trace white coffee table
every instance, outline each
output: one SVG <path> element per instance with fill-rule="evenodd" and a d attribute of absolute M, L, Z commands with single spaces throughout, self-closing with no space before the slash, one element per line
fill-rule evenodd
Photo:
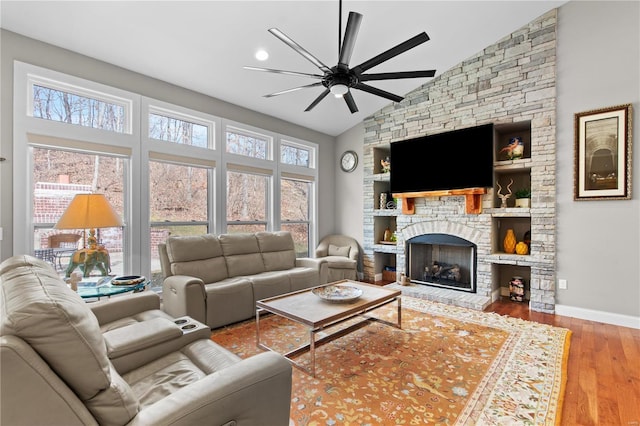
<path fill-rule="evenodd" d="M 315 377 L 315 348 L 336 339 L 364 326 L 373 321 L 383 323 L 401 329 L 401 292 L 397 290 L 392 290 L 377 286 L 349 280 L 343 280 L 326 285 L 347 285 L 362 289 L 362 294 L 357 300 L 347 303 L 333 303 L 325 301 L 312 293 L 312 288 L 261 300 L 256 302 L 256 341 L 258 347 L 268 350 L 276 351 L 261 342 L 260 329 L 260 320 L 262 315 L 270 313 L 283 317 L 306 326 L 309 333 L 309 343 L 283 354 L 293 365 Z M 369 312 L 393 302 L 397 302 L 397 324 L 382 319 L 365 315 Z M 362 317 L 362 320 L 340 330 L 316 340 L 316 334 L 321 331 L 325 331 L 355 317 Z M 310 368 L 306 368 L 292 359 L 305 352 L 310 352 Z"/>

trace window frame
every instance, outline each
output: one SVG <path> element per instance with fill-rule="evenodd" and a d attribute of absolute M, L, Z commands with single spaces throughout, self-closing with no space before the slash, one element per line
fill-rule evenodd
<path fill-rule="evenodd" d="M 197 148 L 202 148 L 212 150 L 216 150 L 216 129 L 218 120 L 212 117 L 206 117 L 199 113 L 180 107 L 155 100 L 147 102 L 143 102 L 143 106 L 144 115 L 147 124 L 145 128 L 145 135 L 146 139 L 156 141 L 177 145 L 181 147 L 186 146 Z M 154 138 L 149 135 L 149 114 L 153 114 L 203 126 L 207 128 L 207 147 L 201 147 L 173 142 Z"/>
<path fill-rule="evenodd" d="M 317 217 L 318 145 L 313 143 L 201 112 L 81 78 L 14 60 L 13 143 L 13 162 L 27 167 L 13 167 L 13 182 L 23 182 L 26 188 L 32 188 L 33 166 L 29 151 L 31 146 L 54 149 L 75 150 L 82 153 L 112 156 L 123 156 L 126 160 L 123 243 L 125 271 L 147 276 L 151 271 L 149 192 L 149 161 L 165 161 L 198 167 L 208 166 L 208 204 L 209 209 L 208 232 L 219 234 L 226 231 L 226 172 L 229 164 L 266 170 L 270 176 L 267 191 L 267 231 L 281 229 L 280 204 L 280 181 L 285 174 L 292 173 L 313 181 L 312 187 L 309 248 L 311 254 L 317 240 Z M 33 117 L 33 84 L 125 106 L 124 133 Z M 149 113 L 156 113 L 174 118 L 209 126 L 208 148 L 180 144 L 178 150 L 175 143 L 149 138 Z M 33 253 L 33 196 L 27 191 L 14 191 L 13 200 L 14 235 L 13 253 Z M 261 138 L 268 138 L 267 159 L 260 159 L 238 154 L 226 153 L 226 128 L 235 132 Z M 285 164 L 280 161 L 280 143 L 298 145 L 310 150 L 310 167 Z"/>
<path fill-rule="evenodd" d="M 84 84 L 80 85 L 51 78 L 47 78 L 36 74 L 28 74 L 27 79 L 27 116 L 41 120 L 49 121 L 59 123 L 70 124 L 54 120 L 48 120 L 33 116 L 33 110 L 34 106 L 33 99 L 33 85 L 43 86 L 47 88 L 71 94 L 121 106 L 124 110 L 124 116 L 123 131 L 119 132 L 79 125 L 83 127 L 120 134 L 132 134 L 132 129 L 134 100 L 126 97 L 120 96 L 98 89 L 99 86 L 91 85 L 93 89 Z M 111 91 L 111 87 L 99 85 Z"/>
<path fill-rule="evenodd" d="M 243 168 L 233 164 L 227 164 L 225 175 L 225 194 L 224 203 L 225 207 L 224 214 L 224 232 L 229 232 L 229 225 L 265 225 L 265 231 L 269 231 L 273 230 L 273 210 L 272 206 L 273 194 L 273 175 L 266 170 L 262 170 L 262 173 L 259 169 L 251 170 L 249 169 L 243 170 Z M 227 215 L 227 208 L 229 196 L 227 189 L 227 177 L 229 172 L 238 173 L 244 173 L 250 175 L 262 177 L 266 178 L 265 185 L 264 204 L 265 202 L 265 220 L 237 220 L 230 221 Z"/>
<path fill-rule="evenodd" d="M 150 161 L 160 161 L 184 166 L 203 167 L 207 168 L 208 186 L 207 205 L 209 214 L 206 227 L 209 233 L 219 233 L 220 204 L 217 199 L 216 194 L 222 194 L 220 186 L 220 169 L 221 157 L 220 149 L 215 149 L 220 139 L 221 120 L 208 114 L 148 97 L 141 97 L 141 129 L 143 129 L 140 146 L 141 152 L 141 188 L 150 188 L 150 182 L 149 167 Z M 209 128 L 207 148 L 181 144 L 149 137 L 149 113 L 159 112 L 173 118 L 195 121 Z M 141 253 L 142 262 L 146 267 L 146 274 L 152 275 L 151 231 L 152 225 L 150 214 L 149 190 L 143 190 L 141 196 L 140 203 L 141 229 L 141 246 L 145 251 Z"/>
<path fill-rule="evenodd" d="M 316 156 L 317 148 L 310 147 L 308 143 L 299 141 L 295 141 L 290 138 L 281 138 L 278 147 L 279 147 L 278 151 L 279 153 L 278 160 L 280 164 L 285 165 L 297 167 L 302 167 L 306 169 L 316 169 Z M 293 164 L 286 163 L 282 161 L 282 150 L 284 146 L 293 147 L 293 148 L 307 150 L 309 153 L 309 166 L 304 166 Z"/>
<path fill-rule="evenodd" d="M 131 224 L 136 223 L 136 211 L 132 207 L 131 200 L 139 197 L 139 185 L 135 184 L 137 177 L 131 166 L 137 162 L 135 146 L 140 133 L 136 115 L 139 111 L 140 97 L 122 90 L 14 60 L 14 72 L 13 159 L 16 164 L 26 164 L 24 168 L 13 167 L 13 182 L 24 182 L 25 188 L 33 188 L 33 158 L 30 151 L 31 146 L 54 149 L 75 150 L 83 153 L 113 156 L 127 156 L 129 160 L 124 179 L 123 242 L 123 259 L 125 271 L 139 268 L 132 259 L 138 258 L 132 254 L 141 251 L 138 242 L 139 229 Z M 33 105 L 33 84 L 42 85 L 59 90 L 70 91 L 81 96 L 88 96 L 109 102 L 120 101 L 127 105 L 124 127 L 128 131 L 123 133 L 38 118 L 32 115 Z M 35 227 L 33 221 L 33 194 L 29 191 L 13 191 L 13 212 L 14 228 L 13 253 L 33 253 L 33 235 Z"/>
<path fill-rule="evenodd" d="M 95 155 L 120 159 L 123 163 L 123 170 L 122 174 L 123 184 L 123 218 L 128 217 L 131 207 L 127 200 L 127 186 L 131 179 L 131 164 L 130 157 L 126 155 L 109 152 L 95 150 L 72 148 L 50 144 L 49 145 L 36 142 L 31 142 L 28 147 L 28 162 L 29 178 L 33 177 L 34 169 L 33 158 L 34 160 L 33 150 L 37 149 L 61 151 L 82 155 L 91 156 Z M 125 272 L 130 268 L 132 253 L 130 253 L 131 247 L 130 241 L 131 227 L 127 225 L 127 221 L 124 219 L 122 229 L 123 268 Z M 30 204 L 30 215 L 27 219 L 30 224 L 31 228 L 29 232 L 30 238 L 29 242 L 32 252 L 34 248 L 34 241 L 33 237 L 36 230 L 41 229 L 53 229 L 56 223 L 47 222 L 35 223 L 33 220 L 34 213 L 33 208 L 33 197 L 29 198 Z M 83 230 L 84 233 L 83 238 L 85 242 L 89 234 L 89 228 Z M 33 180 L 30 178 L 30 188 L 33 188 Z M 61 229 L 60 232 L 65 232 Z"/>
<path fill-rule="evenodd" d="M 308 246 L 307 251 L 310 257 L 314 257 L 312 255 L 315 251 L 315 247 L 317 246 L 316 239 L 316 234 L 314 231 L 313 226 L 315 215 L 316 186 L 314 181 L 303 176 L 290 176 L 285 173 L 279 178 L 280 188 L 280 203 L 282 202 L 281 198 L 282 194 L 281 184 L 282 180 L 288 180 L 308 183 L 309 187 L 308 202 L 307 207 L 309 216 L 307 220 L 286 220 L 282 218 L 282 214 L 280 212 L 280 220 L 279 229 L 282 229 L 282 225 L 306 224 L 308 229 L 307 242 Z"/>
<path fill-rule="evenodd" d="M 255 127 L 233 122 L 227 120 L 224 124 L 224 128 L 222 133 L 223 137 L 222 140 L 224 149 L 223 150 L 224 155 L 228 155 L 246 158 L 258 161 L 263 161 L 270 162 L 274 160 L 274 148 L 276 135 L 270 132 L 255 128 Z M 229 132 L 257 139 L 266 139 L 267 146 L 266 149 L 266 158 L 251 157 L 247 155 L 229 152 L 227 144 L 227 134 Z"/>

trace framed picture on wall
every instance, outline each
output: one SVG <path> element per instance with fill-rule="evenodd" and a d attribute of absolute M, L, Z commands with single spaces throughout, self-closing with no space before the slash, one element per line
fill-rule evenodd
<path fill-rule="evenodd" d="M 575 158 L 574 179 L 575 185 L 574 200 L 618 200 L 631 199 L 631 178 L 632 108 L 631 104 L 617 106 L 583 112 L 575 114 Z"/>

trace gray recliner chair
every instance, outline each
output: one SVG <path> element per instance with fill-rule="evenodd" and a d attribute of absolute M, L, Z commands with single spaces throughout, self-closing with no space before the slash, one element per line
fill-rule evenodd
<path fill-rule="evenodd" d="M 243 360 L 207 338 L 200 338 L 176 349 L 171 343 L 182 337 L 181 326 L 153 312 L 139 315 L 131 312 L 131 305 L 122 309 L 114 299 L 108 310 L 94 310 L 102 318 L 103 326 L 87 304 L 60 279 L 52 266 L 31 256 L 14 256 L 0 264 L 0 425 L 66 425 L 288 425 L 291 385 L 291 364 L 283 357 L 269 351 Z M 121 369 L 115 366 L 110 357 L 125 354 L 130 355 Z M 129 319 L 118 318 L 118 312 L 125 314 Z"/>
<path fill-rule="evenodd" d="M 323 237 L 315 251 L 315 257 L 326 259 L 328 266 L 328 277 L 327 282 L 332 282 L 345 279 L 358 280 L 358 267 L 360 259 L 360 251 L 358 243 L 354 238 L 343 235 L 334 234 Z"/>

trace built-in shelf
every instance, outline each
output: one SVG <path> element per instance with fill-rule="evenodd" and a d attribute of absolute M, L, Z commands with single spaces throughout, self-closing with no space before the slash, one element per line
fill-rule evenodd
<path fill-rule="evenodd" d="M 530 122 L 520 122 L 495 127 L 495 145 L 494 178 L 495 183 L 493 204 L 495 208 L 487 209 L 492 218 L 492 252 L 486 259 L 492 266 L 492 274 L 493 288 L 499 288 L 501 296 L 509 297 L 509 282 L 515 275 L 523 278 L 525 285 L 525 299 L 529 301 L 530 293 L 531 266 L 536 263 L 535 257 L 530 254 L 522 255 L 503 252 L 503 241 L 507 229 L 513 229 L 518 242 L 523 241 L 525 232 L 531 231 L 531 208 L 514 207 L 516 192 L 521 189 L 531 189 L 531 172 L 533 164 L 531 157 L 531 127 Z M 524 154 L 522 158 L 514 159 L 507 159 L 503 149 L 514 136 L 522 139 L 524 143 Z M 504 195 L 512 193 L 507 200 L 507 208 L 501 207 L 502 201 L 499 195 Z"/>
<path fill-rule="evenodd" d="M 386 253 L 396 253 L 397 251 L 397 247 L 396 245 L 382 244 L 374 244 L 372 247 L 375 252 Z"/>
<path fill-rule="evenodd" d="M 390 180 L 390 173 L 377 173 L 379 174 L 374 174 L 364 178 L 366 179 L 374 181 L 389 182 Z"/>
<path fill-rule="evenodd" d="M 508 207 L 506 208 L 497 208 L 487 209 L 484 213 L 489 213 L 493 217 L 499 218 L 500 217 L 514 217 L 531 218 L 531 208 L 512 207 L 512 208 Z"/>
<path fill-rule="evenodd" d="M 375 216 L 396 216 L 402 213 L 400 211 L 399 209 L 374 209 L 373 214 Z"/>
<path fill-rule="evenodd" d="M 523 158 L 525 159 L 508 160 L 502 161 L 498 161 L 494 163 L 494 169 L 496 172 L 503 173 L 515 172 L 526 171 L 530 170 L 532 166 L 532 162 L 531 158 Z"/>
<path fill-rule="evenodd" d="M 529 255 L 523 255 L 503 253 L 498 252 L 490 255 L 487 258 L 490 263 L 498 265 L 509 265 L 526 266 L 530 266 L 534 263 L 533 256 Z"/>

